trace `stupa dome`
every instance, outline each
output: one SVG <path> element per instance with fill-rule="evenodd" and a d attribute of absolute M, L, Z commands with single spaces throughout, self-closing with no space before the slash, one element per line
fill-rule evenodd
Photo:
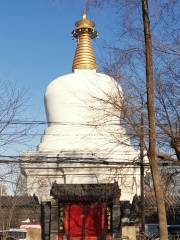
<path fill-rule="evenodd" d="M 40 151 L 75 151 L 83 149 L 89 151 L 96 151 L 98 144 L 100 146 L 104 145 L 104 137 L 101 135 L 106 135 L 106 132 L 98 131 L 103 120 L 106 111 L 105 106 L 102 106 L 101 101 L 107 99 L 107 95 L 113 92 L 115 87 L 112 78 L 104 74 L 98 73 L 94 70 L 75 70 L 74 73 L 60 77 L 51 82 L 47 88 L 45 95 L 45 103 L 48 125 L 39 148 Z M 95 125 L 99 125 L 98 130 Z"/>

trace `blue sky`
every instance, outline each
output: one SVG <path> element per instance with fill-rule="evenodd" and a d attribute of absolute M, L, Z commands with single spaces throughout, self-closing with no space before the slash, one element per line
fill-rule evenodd
<path fill-rule="evenodd" d="M 0 81 L 9 81 L 15 83 L 18 89 L 25 89 L 29 98 L 29 102 L 26 109 L 26 120 L 45 120 L 44 102 L 43 98 L 46 87 L 51 81 L 57 77 L 71 72 L 71 67 L 76 45 L 75 40 L 72 40 L 71 33 L 74 27 L 74 23 L 81 18 L 86 1 L 84 0 L 15 0 L 2 0 L 0 3 L 0 63 Z M 111 39 L 112 35 L 112 29 L 111 24 L 114 19 L 113 10 L 106 8 L 102 10 L 92 9 L 89 10 L 89 18 L 96 22 L 96 27 L 100 34 L 100 38 L 94 43 L 97 57 L 101 57 L 103 41 Z M 39 137 L 32 142 L 32 148 L 38 143 Z M 45 126 L 38 130 L 41 131 Z M 17 149 L 14 144 L 14 149 Z"/>

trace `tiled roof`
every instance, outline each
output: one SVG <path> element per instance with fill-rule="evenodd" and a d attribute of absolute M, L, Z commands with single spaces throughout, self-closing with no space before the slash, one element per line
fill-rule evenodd
<path fill-rule="evenodd" d="M 180 207 L 180 196 L 176 195 L 169 195 L 165 197 L 165 202 L 167 207 Z M 156 207 L 156 203 L 155 196 L 153 195 L 147 195 L 149 196 L 145 196 L 145 207 L 149 208 L 150 207 Z"/>
<path fill-rule="evenodd" d="M 167 208 L 179 208 L 180 210 L 180 196 L 178 195 L 167 195 L 165 198 L 165 203 Z M 147 194 L 149 195 L 145 195 L 144 200 L 145 209 L 156 208 L 156 202 L 154 194 Z M 139 196 L 135 195 L 133 201 L 132 206 L 140 206 L 141 204 L 141 200 Z"/>
<path fill-rule="evenodd" d="M 117 183 L 101 184 L 57 184 L 55 181 L 52 186 L 50 195 L 58 199 L 63 202 L 80 201 L 91 201 L 95 202 L 102 201 L 106 202 L 107 201 L 112 201 L 116 199 L 119 199 L 120 195 L 120 190 Z"/>

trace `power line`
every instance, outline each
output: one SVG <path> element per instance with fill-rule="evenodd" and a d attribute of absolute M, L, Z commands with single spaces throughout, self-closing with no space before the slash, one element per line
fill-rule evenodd
<path fill-rule="evenodd" d="M 29 124 L 27 125 L 35 124 L 42 125 L 40 124 L 45 125 L 49 124 L 62 125 L 72 125 L 83 126 L 81 125 L 86 126 L 100 126 L 100 125 L 105 123 L 109 125 L 114 125 L 116 126 L 120 125 L 124 125 L 121 123 L 112 123 L 112 120 L 110 124 L 110 122 L 104 122 L 102 123 L 98 122 L 97 124 L 93 123 L 83 123 L 69 122 L 65 122 L 59 121 L 53 122 L 38 120 L 29 120 L 25 121 L 21 120 L 13 120 L 11 121 L 0 121 L 0 124 L 18 125 L 24 125 Z"/>
<path fill-rule="evenodd" d="M 79 166 L 82 168 L 88 168 L 93 166 L 93 168 L 102 168 L 106 167 L 115 168 L 126 168 L 124 169 L 131 168 L 140 168 L 140 163 L 135 164 L 133 163 L 120 163 L 114 162 L 104 163 L 100 162 L 82 161 L 42 161 L 44 162 L 40 161 L 24 161 L 16 160 L 18 161 L 8 160 L 0 160 L 0 164 L 23 164 L 38 164 L 42 165 L 42 163 L 48 164 L 73 164 L 71 163 L 80 164 L 86 164 L 91 166 Z M 149 168 L 151 166 L 148 164 L 144 164 L 144 166 Z M 63 166 L 64 168 L 68 167 L 72 168 L 72 166 Z M 34 168 L 32 166 L 31 165 L 30 169 Z M 46 168 L 49 169 L 48 165 Z M 58 169 L 59 166 L 55 167 Z M 37 165 L 35 168 L 36 169 L 37 169 Z M 78 166 L 77 166 L 75 167 L 80 167 Z M 45 168 L 44 166 L 43 169 Z M 25 168 L 27 168 L 26 166 Z M 41 169 L 41 166 L 40 167 Z"/>
<path fill-rule="evenodd" d="M 121 121 L 121 119 L 119 119 L 113 123 L 113 121 L 105 121 L 97 120 L 97 123 L 82 123 L 72 122 L 54 121 L 52 122 L 44 120 L 21 120 L 15 119 L 17 120 L 7 121 L 0 121 L 0 124 L 17 125 L 35 125 L 33 124 L 40 125 L 47 125 L 51 124 L 60 125 L 69 125 L 86 126 L 96 126 L 94 127 L 100 126 L 105 124 L 105 127 L 107 123 L 107 126 L 127 126 L 132 124 L 126 122 L 126 123 Z M 161 124 L 161 126 L 168 126 L 168 124 L 164 123 L 165 124 Z M 139 124 L 138 122 L 135 124 Z"/>
<path fill-rule="evenodd" d="M 27 133 L 22 133 L 22 135 L 29 136 L 40 136 L 44 135 L 49 136 L 72 136 L 69 134 L 59 134 L 55 133 L 57 134 L 53 133 L 54 134 L 47 133 L 41 132 L 43 133 L 31 133 L 25 132 Z M 0 133 L 0 136 L 9 136 L 20 135 L 18 134 L 22 131 L 20 129 L 20 132 L 14 132 L 4 133 Z M 130 136 L 134 136 L 137 134 L 129 133 L 120 133 L 121 136 L 126 136 L 126 137 Z M 73 136 L 77 136 L 91 135 L 94 135 L 92 134 L 87 134 L 86 133 L 83 135 L 80 134 L 78 135 L 77 134 Z M 156 133 L 159 135 L 165 135 L 162 133 Z M 114 132 L 110 133 L 108 134 L 113 134 Z M 96 134 L 94 134 L 95 135 L 96 137 Z M 101 136 L 100 134 L 99 136 Z M 138 137 L 137 135 L 136 137 Z M 108 138 L 107 136 L 106 138 Z"/>
<path fill-rule="evenodd" d="M 96 165 L 109 166 L 111 167 L 120 165 L 120 166 L 125 168 L 128 166 L 136 167 L 140 167 L 143 165 L 144 167 L 148 167 L 150 166 L 149 162 L 146 162 L 142 164 L 140 161 L 109 161 L 101 159 L 84 158 L 62 157 L 43 157 L 42 156 L 43 160 L 41 158 L 33 160 L 32 159 L 28 160 L 21 159 L 16 156 L 8 159 L 2 159 L 0 160 L 0 164 L 27 164 L 25 163 L 37 164 L 47 163 L 53 164 L 51 163 L 60 164 L 67 164 L 72 163 Z M 180 168 L 180 164 L 178 165 L 171 163 L 167 162 L 169 163 L 159 163 L 160 166 L 172 167 L 172 166 L 176 167 L 179 166 Z M 12 160 L 12 158 L 16 158 L 16 160 Z M 44 160 L 44 158 L 48 159 L 49 160 Z M 30 156 L 27 157 L 31 158 Z M 56 160 L 53 159 L 57 158 L 56 159 Z"/>
<path fill-rule="evenodd" d="M 63 163 L 85 163 L 92 164 L 115 165 L 119 165 L 117 164 L 124 165 L 140 165 L 140 162 L 138 161 L 129 161 L 129 159 L 123 159 L 127 161 L 113 161 L 112 158 L 92 157 L 83 157 L 77 156 L 79 157 L 73 156 L 47 156 L 41 155 L 37 156 L 29 155 L 25 156 L 11 155 L 0 155 L 1 158 L 5 158 L 4 159 L 0 159 L 0 163 L 25 163 L 58 163 L 56 164 Z M 145 163 L 145 165 L 149 165 L 149 163 Z"/>

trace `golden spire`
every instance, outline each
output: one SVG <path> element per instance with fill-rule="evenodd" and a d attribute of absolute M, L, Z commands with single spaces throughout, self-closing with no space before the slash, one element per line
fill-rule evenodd
<path fill-rule="evenodd" d="M 94 22 L 88 19 L 86 13 L 84 13 L 83 16 L 82 20 L 76 22 L 75 27 L 76 25 L 76 29 L 72 31 L 72 36 L 77 39 L 77 46 L 75 55 L 72 68 L 73 70 L 76 69 L 97 69 L 96 61 L 94 53 L 93 48 L 91 41 L 91 39 L 96 38 L 98 34 L 94 26 L 95 26 Z"/>

